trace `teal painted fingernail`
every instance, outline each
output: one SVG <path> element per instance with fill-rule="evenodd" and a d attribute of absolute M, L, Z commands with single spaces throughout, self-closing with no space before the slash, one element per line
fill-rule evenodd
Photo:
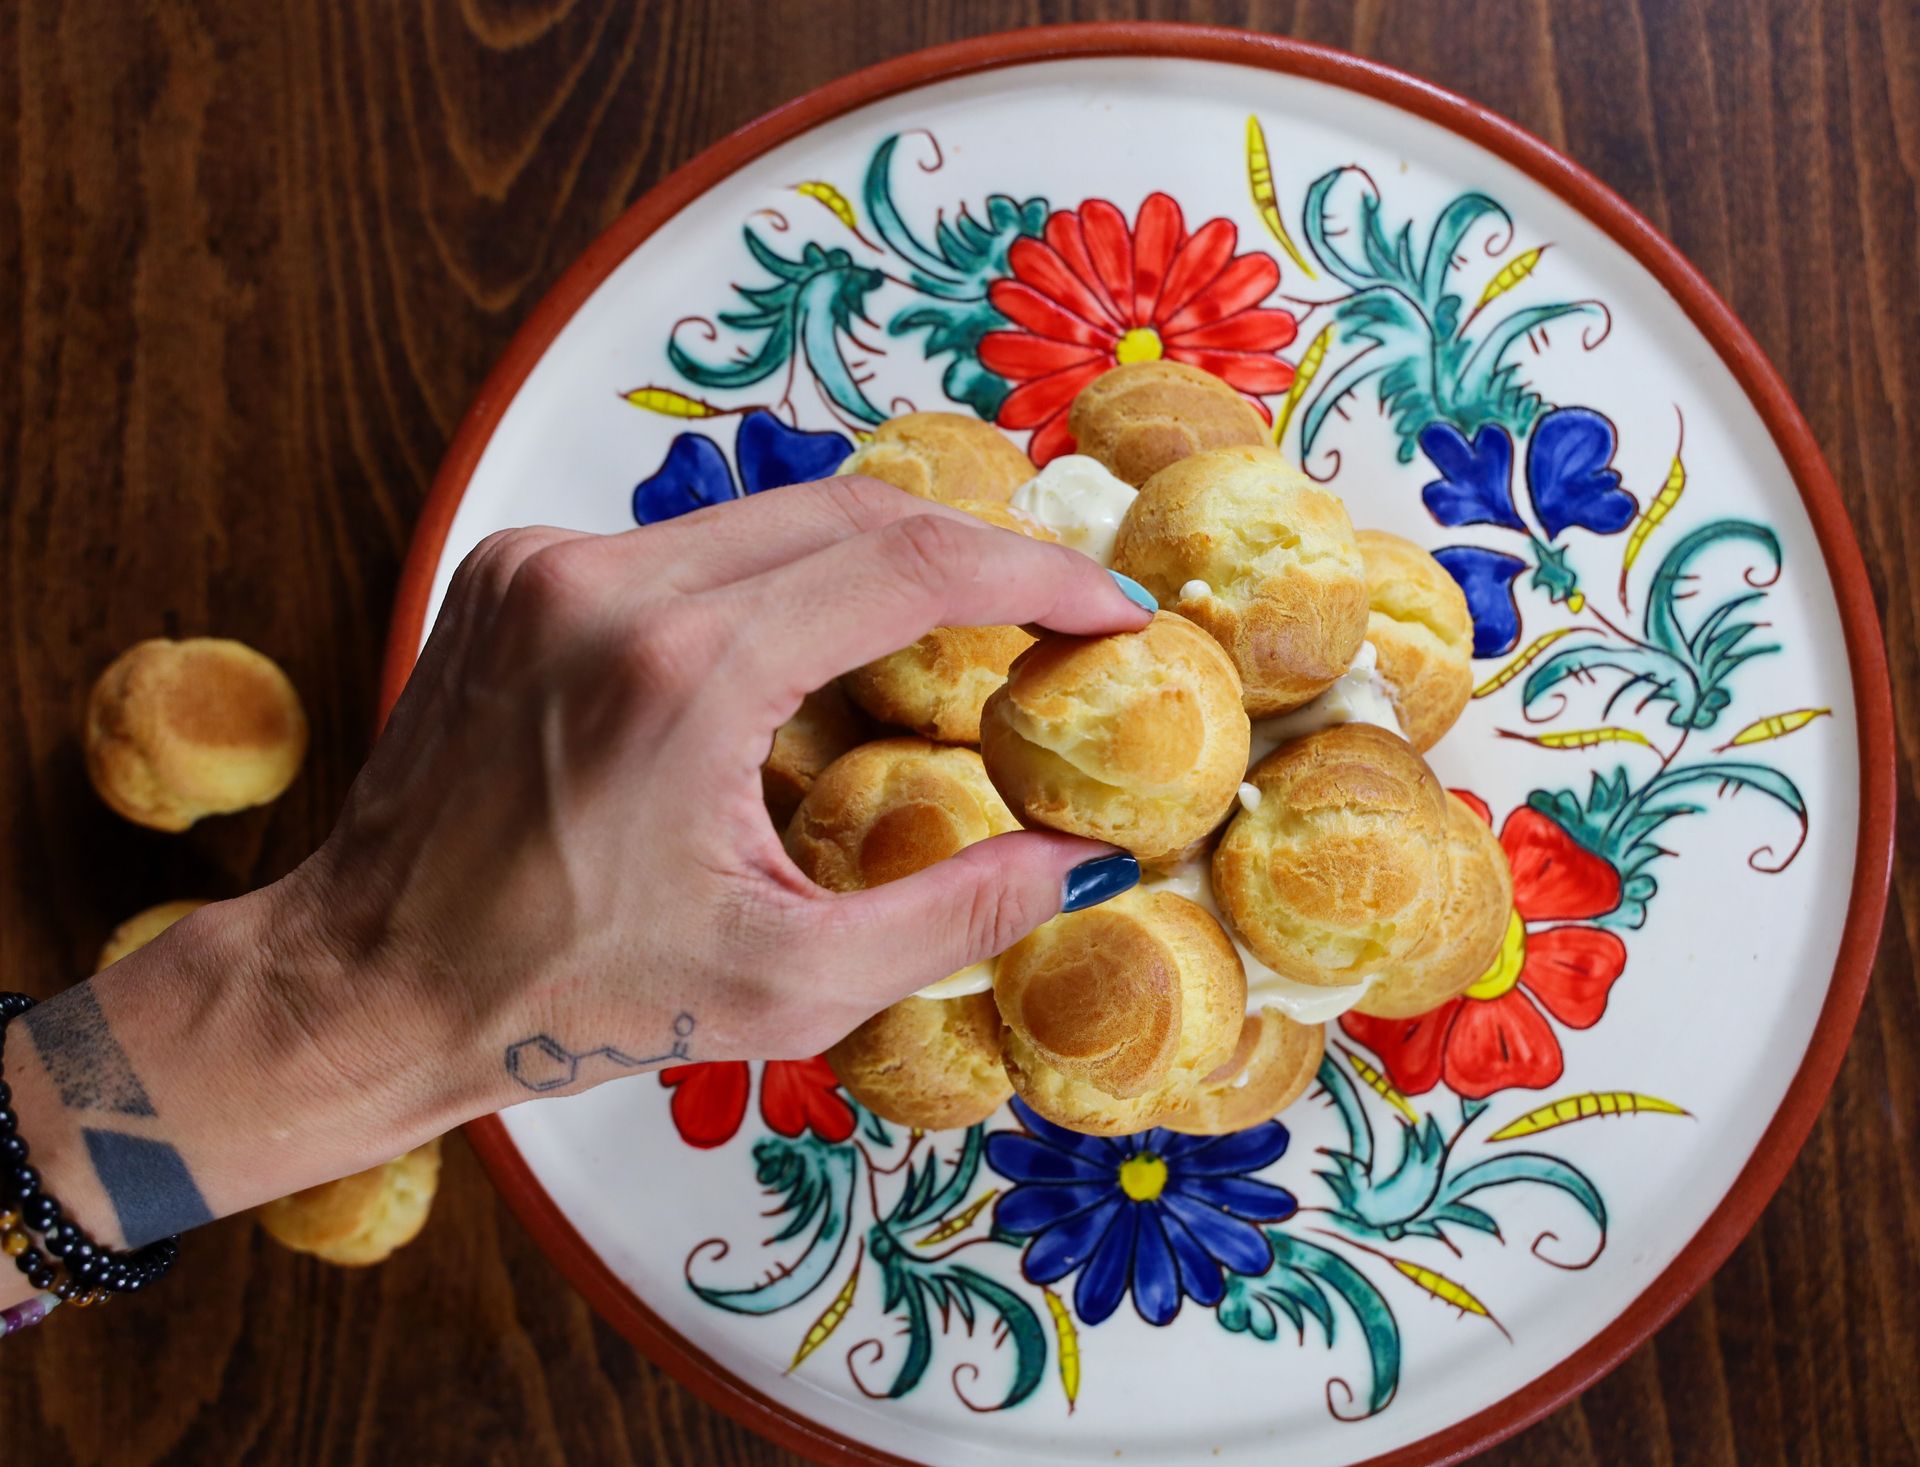
<path fill-rule="evenodd" d="M 1091 859 L 1070 869 L 1063 882 L 1062 912 L 1076 912 L 1117 897 L 1135 886 L 1140 879 L 1140 867 L 1136 858 L 1130 854 L 1119 852 Z"/>
<path fill-rule="evenodd" d="M 1110 570 L 1109 574 L 1129 600 L 1150 613 L 1158 611 L 1159 604 L 1151 592 L 1135 580 L 1117 571 Z"/>

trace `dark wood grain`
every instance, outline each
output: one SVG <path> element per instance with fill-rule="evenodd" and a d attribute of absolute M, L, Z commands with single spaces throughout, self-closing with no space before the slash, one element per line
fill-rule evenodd
<path fill-rule="evenodd" d="M 638 193 L 728 128 L 847 69 L 964 34 L 1067 18 L 1204 18 L 1328 42 L 1437 80 L 1518 120 L 1593 169 L 1680 244 L 1751 326 L 1804 407 L 1856 520 L 1885 617 L 1899 708 L 1920 712 L 1919 496 L 1920 246 L 1920 10 L 1909 0 L 1759 5 L 1644 0 L 1170 4 L 771 0 L 432 0 L 10 1 L 0 7 L 0 598 L 0 977 L 45 992 L 85 970 L 108 927 L 139 906 L 180 895 L 230 895 L 280 875 L 318 842 L 367 746 L 385 618 L 409 528 L 461 410 L 508 336 L 570 259 Z M 240 1220 L 190 1238 L 177 1284 L 155 1296 L 60 1320 L 0 1352 L 0 1460 L 36 1463 L 773 1463 L 791 1460 L 692 1399 L 599 1323 L 525 1239 L 457 1141 L 425 1239 L 378 1271 L 345 1274 L 283 1253 Z M 1486 1459 L 1503 1463 L 1920 1463 L 1920 832 L 1912 794 L 1920 718 L 1901 728 L 1902 832 L 1892 915 L 1858 1034 L 1823 1120 L 1762 1222 L 1708 1289 L 1609 1379 Z M 121 825 L 88 792 L 74 737 L 89 680 L 121 647 L 147 634 L 243 635 L 287 665 L 313 713 L 315 758 L 274 808 L 168 839 Z"/>

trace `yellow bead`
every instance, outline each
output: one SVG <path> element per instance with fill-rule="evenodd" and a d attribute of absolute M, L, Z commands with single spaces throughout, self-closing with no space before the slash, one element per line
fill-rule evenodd
<path fill-rule="evenodd" d="M 6 1233 L 3 1246 L 6 1253 L 10 1256 L 17 1257 L 25 1252 L 29 1245 L 29 1239 L 23 1231 L 11 1230 Z"/>
<path fill-rule="evenodd" d="M 5 1210 L 0 1212 L 0 1232 L 4 1232 L 12 1229 L 17 1226 L 20 1221 L 20 1213 L 16 1210 Z"/>

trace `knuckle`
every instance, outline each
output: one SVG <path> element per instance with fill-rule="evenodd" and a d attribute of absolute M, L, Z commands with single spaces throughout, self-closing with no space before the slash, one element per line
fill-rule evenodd
<path fill-rule="evenodd" d="M 711 672 L 716 657 L 715 634 L 711 619 L 688 600 L 672 600 L 650 605 L 625 644 L 622 658 L 626 677 L 642 691 L 657 694 L 679 695 L 691 691 Z"/>
<path fill-rule="evenodd" d="M 863 532 L 903 509 L 923 502 L 897 487 L 867 475 L 854 474 L 835 477 L 819 486 L 825 501 L 844 518 L 850 531 Z"/>
<path fill-rule="evenodd" d="M 921 515 L 895 521 L 879 532 L 879 546 L 884 561 L 895 577 L 913 593 L 939 597 L 951 583 L 968 580 L 979 572 L 975 536 L 965 527 L 940 517 Z"/>
<path fill-rule="evenodd" d="M 515 558 L 504 592 L 506 603 L 516 615 L 527 616 L 543 621 L 566 615 L 585 600 L 585 590 L 573 559 L 561 549 L 534 537 L 516 545 L 510 553 Z"/>
<path fill-rule="evenodd" d="M 966 900 L 962 914 L 967 945 L 970 952 L 988 955 L 999 953 L 1025 935 L 1035 924 L 1032 903 L 1024 900 L 1018 890 L 1010 890 L 995 882 L 985 882 L 975 887 Z"/>

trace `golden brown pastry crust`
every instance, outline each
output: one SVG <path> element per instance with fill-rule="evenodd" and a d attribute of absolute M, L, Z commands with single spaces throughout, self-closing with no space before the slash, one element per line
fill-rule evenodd
<path fill-rule="evenodd" d="M 124 921 L 114 929 L 100 950 L 94 972 L 99 972 L 145 945 L 173 925 L 208 903 L 205 899 L 186 899 L 159 904 L 145 909 Z"/>
<path fill-rule="evenodd" d="M 867 735 L 862 720 L 837 682 L 807 695 L 793 717 L 776 731 L 769 754 L 761 770 L 763 795 L 777 830 L 785 828 L 798 804 L 818 776 L 836 758 L 860 744 Z"/>
<path fill-rule="evenodd" d="M 1194 621 L 1225 647 L 1241 676 L 1247 712 L 1256 719 L 1290 711 L 1317 696 L 1348 670 L 1365 637 L 1368 609 L 1364 565 L 1343 502 L 1308 479 L 1272 447 L 1236 447 L 1203 452 L 1164 468 L 1143 486 L 1122 523 L 1116 543 L 1114 567 L 1144 584 L 1164 606 Z M 1205 595 L 1182 594 L 1195 580 L 1209 587 Z"/>
<path fill-rule="evenodd" d="M 1398 720 L 1415 751 L 1425 753 L 1454 725 L 1472 695 L 1473 622 L 1459 583 L 1426 551 L 1395 534 L 1369 530 L 1355 535 L 1365 563 L 1369 602 L 1367 638 L 1376 648 L 1380 675 L 1388 684 Z"/>
<path fill-rule="evenodd" d="M 1258 411 L 1230 385 L 1205 371 L 1183 363 L 1164 359 L 1121 365 L 1095 379 L 1072 401 L 1068 422 L 1078 452 L 1097 459 L 1117 477 L 1138 488 L 1161 469 L 1204 450 L 1234 446 L 1266 444 L 1269 432 Z"/>
<path fill-rule="evenodd" d="M 889 654 L 847 674 L 842 681 L 850 697 L 871 716 L 941 742 L 979 744 L 981 711 L 986 698 L 1005 681 L 1010 664 L 1035 638 L 1018 626 L 936 627 L 908 648 Z M 1048 529 L 1004 504 L 971 500 L 953 506 L 1000 528 L 1050 542 L 1056 538 Z"/>
<path fill-rule="evenodd" d="M 1002 1023 L 991 992 L 950 999 L 906 998 L 882 1010 L 826 1051 L 826 1057 L 842 1084 L 860 1103 L 889 1122 L 925 1130 L 964 1128 L 991 1116 L 1013 1091 L 1002 1061 Z"/>
<path fill-rule="evenodd" d="M 162 831 L 182 831 L 203 816 L 237 811 L 272 801 L 293 781 L 307 748 L 308 726 L 298 695 L 278 665 L 240 642 L 200 637 L 183 641 L 157 639 L 137 643 L 106 668 L 92 690 L 87 713 L 85 751 L 90 778 L 104 801 L 127 820 Z"/>
<path fill-rule="evenodd" d="M 1135 890 L 1095 908 L 1055 918 L 1003 954 L 996 968 L 994 996 L 1003 1020 L 1006 1069 L 1016 1091 L 1043 1117 L 1083 1133 L 1119 1135 L 1150 1127 L 1182 1101 L 1184 1085 L 1216 1068 L 1232 1051 L 1244 1018 L 1247 985 L 1237 953 L 1217 922 L 1200 907 L 1175 894 Z"/>
<path fill-rule="evenodd" d="M 417 1236 L 427 1221 L 438 1184 L 441 1161 L 439 1138 L 381 1166 L 305 1190 L 262 1206 L 256 1214 L 264 1230 L 283 1246 L 345 1267 L 378 1264 Z"/>
<path fill-rule="evenodd" d="M 994 783 L 1023 822 L 1107 841 L 1148 860 L 1166 856 L 1202 838 L 1225 817 L 1239 786 L 1250 746 L 1250 729 L 1233 666 L 1213 641 L 1180 617 L 1162 612 L 1142 632 L 1099 638 L 1047 635 L 1015 661 L 1006 684 L 989 698 L 982 716 L 982 754 Z"/>
<path fill-rule="evenodd" d="M 786 833 L 786 849 L 801 871 L 818 885 L 837 893 L 864 890 L 917 872 L 980 840 L 1019 828 L 987 777 L 979 754 L 970 748 L 942 745 L 915 738 L 895 738 L 868 743 L 848 752 L 822 772 L 797 809 Z"/>
<path fill-rule="evenodd" d="M 1182 1093 L 1182 1103 L 1160 1123 L 1167 1128 L 1189 1134 L 1220 1135 L 1245 1129 L 1276 1117 L 1312 1085 L 1325 1050 L 1325 1026 L 1298 1023 L 1271 1006 L 1247 1017 L 1234 1051 L 1216 1070 L 1189 1083 Z"/>
<path fill-rule="evenodd" d="M 1371 725 L 1347 723 L 1283 744 L 1247 775 L 1262 794 L 1256 808 L 1236 813 L 1213 854 L 1214 897 L 1249 949 L 1285 978 L 1322 987 L 1353 984 L 1405 958 L 1439 915 L 1448 889 L 1445 793 L 1419 755 L 1400 737 Z"/>
<path fill-rule="evenodd" d="M 882 480 L 919 497 L 950 503 L 965 501 L 1005 501 L 1036 472 L 1032 462 L 1002 431 L 978 418 L 948 412 L 914 412 L 887 421 L 840 466 L 841 474 L 861 474 Z"/>
<path fill-rule="evenodd" d="M 1447 846 L 1449 857 L 1449 883 L 1443 906 L 1423 938 L 1401 960 L 1385 968 L 1356 1005 L 1358 1012 L 1389 1019 L 1412 1018 L 1438 1007 L 1479 981 L 1499 955 L 1513 909 L 1513 886 L 1505 851 L 1487 823 L 1451 792 L 1447 794 Z"/>

